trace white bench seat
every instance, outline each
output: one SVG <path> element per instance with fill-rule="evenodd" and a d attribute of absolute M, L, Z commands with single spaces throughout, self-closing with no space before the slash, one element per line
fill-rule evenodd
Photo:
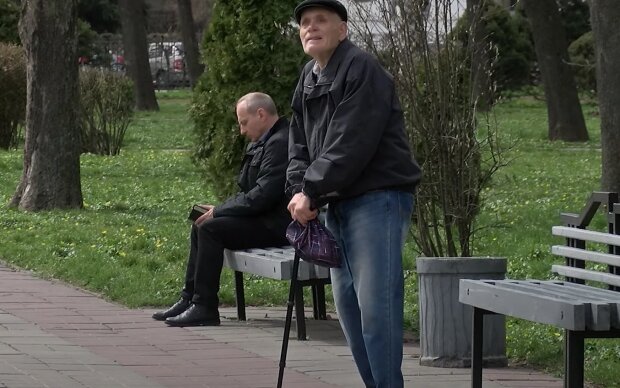
<path fill-rule="evenodd" d="M 238 320 L 246 320 L 243 274 L 247 273 L 272 279 L 290 281 L 292 277 L 295 252 L 291 246 L 281 247 L 260 248 L 241 250 L 224 250 L 224 267 L 232 269 L 235 273 L 235 288 L 238 316 Z M 297 329 L 297 336 L 299 340 L 306 340 L 306 334 L 303 296 L 303 287 L 310 286 L 312 290 L 313 304 L 313 314 L 315 319 L 326 319 L 325 295 L 324 286 L 330 283 L 330 276 L 329 269 L 300 260 L 298 271 L 298 288 L 296 292 L 295 309 Z"/>

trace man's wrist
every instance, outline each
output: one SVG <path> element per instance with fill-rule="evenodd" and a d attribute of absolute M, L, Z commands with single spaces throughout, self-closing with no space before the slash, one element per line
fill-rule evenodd
<path fill-rule="evenodd" d="M 302 189 L 301 193 L 309 200 L 310 204 L 310 210 L 314 210 L 317 209 L 316 202 L 317 201 L 304 190 L 306 189 Z"/>
<path fill-rule="evenodd" d="M 286 190 L 287 195 L 288 193 L 289 198 L 291 198 L 295 195 L 301 192 L 302 192 L 302 185 L 300 184 L 295 184 L 297 185 L 293 185 L 289 186 Z"/>

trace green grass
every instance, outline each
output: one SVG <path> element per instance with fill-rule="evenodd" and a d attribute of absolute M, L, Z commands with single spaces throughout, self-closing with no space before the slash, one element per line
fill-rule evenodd
<path fill-rule="evenodd" d="M 203 182 L 200 171 L 190 162 L 189 153 L 193 141 L 192 126 L 187 114 L 190 97 L 188 91 L 170 91 L 157 94 L 161 112 L 137 114 L 127 133 L 125 145 L 117 158 L 83 155 L 81 160 L 82 188 L 85 204 L 84 210 L 27 213 L 0 206 L 0 258 L 14 265 L 34 270 L 43 276 L 59 278 L 100 293 L 108 298 L 130 306 L 166 305 L 176 298 L 182 283 L 187 254 L 189 225 L 185 218 L 192 203 L 213 201 L 213 196 Z M 549 252 L 553 239 L 550 234 L 551 226 L 558 223 L 560 211 L 578 212 L 591 191 L 599 189 L 600 169 L 600 132 L 596 106 L 587 101 L 583 106 L 591 138 L 589 142 L 576 144 L 548 141 L 546 111 L 543 103 L 528 96 L 505 101 L 496 108 L 496 114 L 503 144 L 513 146 L 507 153 L 510 164 L 498 172 L 492 184 L 484 193 L 485 204 L 478 223 L 479 230 L 474 241 L 476 255 L 508 257 L 510 278 L 548 278 L 551 263 L 556 261 Z M 560 371 L 562 332 L 549 326 L 509 319 L 507 331 L 509 357 L 518 362 L 526 362 L 556 373 Z M 587 341 L 587 379 L 609 387 L 620 387 L 620 345 L 618 340 Z M 245 287 L 248 304 L 284 305 L 288 290 L 287 283 L 252 276 Z M 22 165 L 22 151 L 0 151 L 0 204 L 8 203 L 20 177 Z M 413 246 L 409 242 L 406 248 L 406 324 L 417 329 L 417 289 Z M 221 299 L 224 304 L 234 303 L 231 271 L 223 271 Z"/>

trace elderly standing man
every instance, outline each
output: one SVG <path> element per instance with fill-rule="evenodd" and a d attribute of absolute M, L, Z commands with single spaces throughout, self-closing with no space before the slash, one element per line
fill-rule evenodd
<path fill-rule="evenodd" d="M 240 132 L 251 141 L 244 155 L 238 181 L 241 191 L 229 198 L 220 205 L 201 205 L 205 211 L 192 225 L 190 251 L 186 270 L 185 283 L 178 301 L 168 309 L 153 314 L 154 319 L 163 321 L 170 326 L 214 326 L 220 324 L 218 306 L 219 302 L 218 295 L 225 248 L 234 250 L 288 245 L 284 232 L 291 219 L 286 207 L 288 200 L 285 194 L 285 175 L 288 162 L 287 151 L 289 123 L 287 119 L 279 117 L 273 99 L 265 93 L 254 92 L 241 97 L 236 103 L 236 111 Z"/>
<path fill-rule="evenodd" d="M 340 322 L 362 379 L 367 387 L 394 388 L 404 386 L 402 373 L 404 282 L 402 263 L 402 250 L 409 226 L 414 202 L 414 191 L 422 173 L 412 156 L 404 126 L 403 114 L 391 75 L 382 68 L 377 59 L 357 47 L 347 39 L 347 9 L 337 0 L 305 0 L 294 9 L 294 16 L 299 25 L 299 34 L 304 51 L 312 58 L 303 69 L 292 100 L 293 113 L 289 143 L 289 165 L 287 171 L 287 192 L 292 198 L 288 205 L 292 218 L 304 223 L 316 217 L 318 208 L 328 202 L 326 222 L 342 249 L 343 266 L 331 271 L 334 298 Z"/>

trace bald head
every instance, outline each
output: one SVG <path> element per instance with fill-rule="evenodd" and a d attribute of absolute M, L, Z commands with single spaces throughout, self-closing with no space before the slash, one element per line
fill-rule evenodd
<path fill-rule="evenodd" d="M 275 104 L 270 96 L 266 94 L 258 92 L 254 92 L 245 95 L 238 100 L 236 106 L 236 111 L 239 125 L 240 133 L 245 136 L 251 141 L 255 142 L 272 127 L 279 119 Z"/>
<path fill-rule="evenodd" d="M 264 93 L 258 92 L 253 92 L 247 94 L 243 96 L 238 100 L 236 105 L 238 106 L 242 103 L 246 104 L 245 108 L 246 108 L 248 113 L 256 113 L 258 109 L 262 109 L 268 114 L 272 116 L 278 116 L 277 109 L 273 100 L 270 96 Z"/>

